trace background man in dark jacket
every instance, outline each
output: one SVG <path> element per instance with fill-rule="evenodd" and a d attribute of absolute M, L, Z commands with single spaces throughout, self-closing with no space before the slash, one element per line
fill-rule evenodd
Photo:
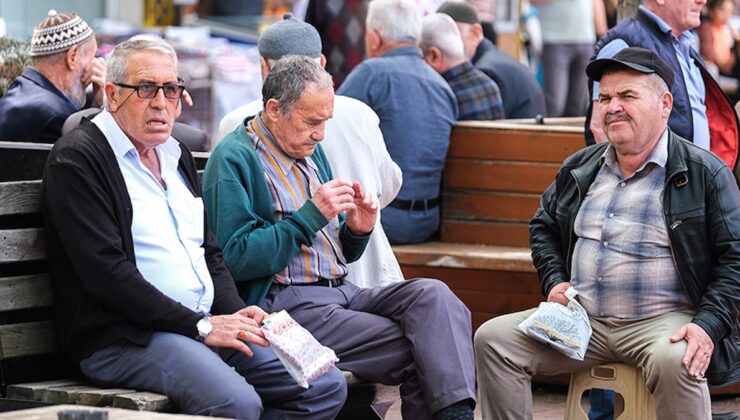
<path fill-rule="evenodd" d="M 736 352 L 730 337 L 737 329 L 740 288 L 740 192 L 729 168 L 718 157 L 694 146 L 667 129 L 673 98 L 667 87 L 673 84 L 673 73 L 669 66 L 650 50 L 629 47 L 610 59 L 595 60 L 587 68 L 588 76 L 601 81 L 597 108 L 609 142 L 582 150 L 565 161 L 554 182 L 543 195 L 541 205 L 530 224 L 533 260 L 548 301 L 568 304 L 563 292 L 572 285 L 579 291 L 579 300 L 588 312 L 593 332 L 584 361 L 577 361 L 535 342 L 516 328 L 533 310 L 502 316 L 487 322 L 476 332 L 475 345 L 484 418 L 531 418 L 530 374 L 556 374 L 570 372 L 613 361 L 625 362 L 642 368 L 648 388 L 655 396 L 658 418 L 711 418 L 707 376 L 722 382 L 736 380 L 738 372 L 729 369 L 720 376 L 712 376 L 727 360 L 727 350 Z"/>

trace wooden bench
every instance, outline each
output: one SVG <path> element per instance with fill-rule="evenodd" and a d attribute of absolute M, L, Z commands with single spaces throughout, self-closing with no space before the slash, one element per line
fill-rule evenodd
<path fill-rule="evenodd" d="M 177 410 L 165 395 L 128 389 L 108 389 L 92 386 L 83 379 L 80 370 L 59 353 L 52 305 L 52 294 L 46 258 L 43 222 L 40 206 L 41 180 L 36 180 L 0 182 L 0 396 L 0 412 L 52 404 L 76 404 L 92 406 L 108 406 L 145 411 L 171 412 Z M 382 418 L 392 403 L 398 400 L 398 387 L 368 383 L 348 372 L 344 372 L 349 388 L 348 398 L 339 418 L 358 420 Z M 201 167 L 208 154 L 198 154 Z M 31 150 L 50 150 L 47 144 Z M 40 168 L 34 167 L 28 170 L 38 174 Z M 7 147 L 19 150 L 16 143 Z M 44 156 L 38 161 L 43 166 Z M 0 143 L 0 155 L 4 145 Z"/>
<path fill-rule="evenodd" d="M 543 299 L 539 281 L 530 256 L 528 223 L 539 205 L 540 195 L 552 181 L 563 160 L 584 146 L 583 133 L 583 118 L 546 119 L 545 124 L 538 124 L 533 120 L 516 120 L 485 122 L 459 122 L 453 128 L 442 185 L 442 220 L 440 230 L 440 241 L 414 245 L 393 246 L 394 251 L 406 278 L 429 277 L 443 280 L 471 310 L 473 330 L 492 317 L 536 307 Z M 569 374 L 554 377 L 536 376 L 534 382 L 568 385 Z M 740 394 L 740 383 L 729 387 L 711 389 L 713 394 Z"/>

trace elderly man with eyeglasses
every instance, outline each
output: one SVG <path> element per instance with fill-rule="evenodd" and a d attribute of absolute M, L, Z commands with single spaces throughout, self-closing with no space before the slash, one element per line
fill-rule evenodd
<path fill-rule="evenodd" d="M 116 46 L 108 60 L 105 88 L 107 102 L 105 111 L 59 139 L 49 157 L 44 175 L 43 194 L 48 254 L 57 316 L 57 326 L 62 348 L 87 378 L 98 385 L 135 388 L 166 394 L 183 413 L 236 418 L 334 419 L 346 399 L 346 383 L 339 370 L 333 369 L 304 389 L 298 386 L 268 346 L 259 324 L 267 314 L 257 306 L 246 306 L 240 298 L 232 278 L 223 263 L 221 253 L 206 223 L 200 185 L 190 151 L 170 136 L 185 88 L 177 77 L 177 60 L 174 50 L 159 37 L 137 36 Z"/>

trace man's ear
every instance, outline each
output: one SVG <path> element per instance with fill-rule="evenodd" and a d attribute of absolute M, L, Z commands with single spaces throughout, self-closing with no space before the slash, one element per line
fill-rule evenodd
<path fill-rule="evenodd" d="M 661 117 L 668 119 L 672 110 L 673 100 L 673 95 L 669 92 L 664 92 L 661 98 Z"/>
<path fill-rule="evenodd" d="M 326 68 L 325 67 L 327 61 L 325 56 L 322 52 L 322 54 L 320 54 L 320 64 L 322 68 Z"/>
<path fill-rule="evenodd" d="M 380 35 L 376 29 L 368 28 L 367 27 L 365 37 L 365 42 L 366 54 L 370 57 L 372 57 L 371 53 L 373 53 L 378 50 L 379 50 L 382 44 L 382 39 Z"/>
<path fill-rule="evenodd" d="M 279 103 L 276 99 L 272 98 L 267 101 L 265 105 L 265 112 L 268 118 L 271 122 L 276 121 L 282 112 L 279 107 Z"/>
<path fill-rule="evenodd" d="M 263 81 L 267 76 L 269 74 L 270 68 L 269 64 L 266 58 L 261 56 L 260 57 L 260 68 Z"/>
<path fill-rule="evenodd" d="M 70 70 L 74 69 L 76 63 L 79 59 L 79 43 L 69 48 L 65 53 L 65 57 L 64 61 L 66 66 Z"/>
<path fill-rule="evenodd" d="M 483 39 L 483 31 L 482 26 L 478 23 L 474 23 L 476 24 L 471 24 L 470 29 L 472 34 L 478 43 Z"/>
<path fill-rule="evenodd" d="M 440 72 L 440 68 L 443 60 L 443 55 L 439 48 L 433 46 L 428 48 L 424 55 L 424 59 L 430 67 L 432 67 L 435 71 Z"/>
<path fill-rule="evenodd" d="M 119 96 L 118 88 L 112 83 L 106 83 L 104 87 L 105 91 L 105 95 L 107 99 L 107 110 L 112 113 L 116 112 L 116 111 L 119 106 L 120 94 Z"/>

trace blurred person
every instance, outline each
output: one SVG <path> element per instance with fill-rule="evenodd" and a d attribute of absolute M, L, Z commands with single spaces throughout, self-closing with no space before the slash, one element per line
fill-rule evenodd
<path fill-rule="evenodd" d="M 500 90 L 505 112 L 505 118 L 509 119 L 524 118 L 534 118 L 538 115 L 545 115 L 545 100 L 541 87 L 529 69 L 501 50 L 483 36 L 480 20 L 475 10 L 470 4 L 459 2 L 446 2 L 439 7 L 438 12 L 448 14 L 457 24 L 462 37 L 466 56 L 476 68 L 482 71 L 496 83 Z"/>
<path fill-rule="evenodd" d="M 456 96 L 459 110 L 458 120 L 493 120 L 505 118 L 499 87 L 487 76 L 479 70 L 475 68 L 465 55 L 462 40 L 458 29 L 454 21 L 447 14 L 435 13 L 424 17 L 422 21 L 422 35 L 420 45 L 426 62 L 448 82 Z"/>
<path fill-rule="evenodd" d="M 427 65 L 418 46 L 421 35 L 421 14 L 412 0 L 375 0 L 370 3 L 366 23 L 365 44 L 368 58 L 353 70 L 336 93 L 355 98 L 365 103 L 376 112 L 380 120 L 380 126 L 388 151 L 403 172 L 403 184 L 397 196 L 382 212 L 381 222 L 392 244 L 415 243 L 427 241 L 437 233 L 440 221 L 440 196 L 441 180 L 451 132 L 458 115 L 457 102 L 454 94 L 445 80 Z"/>
<path fill-rule="evenodd" d="M 542 29 L 543 47 L 541 55 L 547 116 L 552 117 L 569 117 L 585 115 L 588 102 L 587 79 L 584 70 L 589 61 L 596 38 L 595 25 L 594 2 L 602 0 L 529 0 L 538 8 L 538 16 Z"/>
<path fill-rule="evenodd" d="M 698 29 L 698 33 L 700 44 L 700 52 L 704 61 L 707 66 L 715 66 L 719 74 L 737 78 L 736 63 L 736 57 L 734 49 L 735 43 L 737 37 L 728 23 L 734 13 L 735 8 L 733 0 L 708 0 L 706 4 L 707 16 L 707 20 L 702 21 Z"/>
<path fill-rule="evenodd" d="M 55 142 L 61 135 L 61 129 L 67 117 L 83 108 L 92 106 L 99 107 L 103 104 L 105 64 L 103 58 L 95 58 L 97 43 L 92 30 L 85 21 L 73 13 L 58 13 L 54 10 L 50 10 L 47 17 L 34 28 L 30 50 L 33 65 L 27 68 L 10 85 L 5 95 L 0 98 L 0 139 L 6 140 L 51 143 Z M 90 84 L 93 88 L 93 95 L 89 99 L 86 94 L 86 89 Z"/>

